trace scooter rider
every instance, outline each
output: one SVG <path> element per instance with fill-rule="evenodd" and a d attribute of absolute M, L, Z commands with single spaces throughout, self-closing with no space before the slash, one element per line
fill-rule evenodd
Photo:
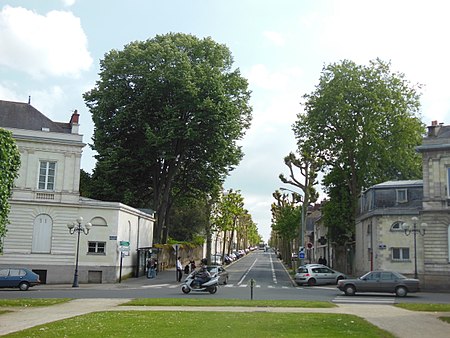
<path fill-rule="evenodd" d="M 195 274 L 195 281 L 200 285 L 210 280 L 211 276 L 211 275 L 207 269 L 207 260 L 208 259 L 204 258 L 201 260 L 201 264 L 199 269 Z"/>

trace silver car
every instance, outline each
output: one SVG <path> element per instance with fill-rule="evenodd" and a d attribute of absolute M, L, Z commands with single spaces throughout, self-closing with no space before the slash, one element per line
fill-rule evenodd
<path fill-rule="evenodd" d="M 306 284 L 310 286 L 318 285 L 331 284 L 337 284 L 338 281 L 346 278 L 346 275 L 340 272 L 333 270 L 325 265 L 317 264 L 308 264 L 299 267 L 295 275 L 294 279 L 297 285 L 301 285 Z"/>

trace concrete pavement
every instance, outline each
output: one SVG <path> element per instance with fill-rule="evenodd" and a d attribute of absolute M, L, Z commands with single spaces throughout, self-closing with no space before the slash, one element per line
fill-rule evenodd
<path fill-rule="evenodd" d="M 210 311 L 223 312 L 227 311 L 240 312 L 279 312 L 302 313 L 331 313 L 352 314 L 364 318 L 369 322 L 399 337 L 421 337 L 446 338 L 450 336 L 450 325 L 438 319 L 439 316 L 450 316 L 448 313 L 414 312 L 388 305 L 350 304 L 340 304 L 335 308 L 322 309 L 314 308 L 289 308 L 221 307 L 186 307 L 118 306 L 127 302 L 131 299 L 76 299 L 69 302 L 46 307 L 30 308 L 11 308 L 12 312 L 0 315 L 0 335 L 3 335 L 51 322 L 89 313 L 101 311 Z M 106 284 L 101 286 L 107 288 L 121 288 L 138 287 L 143 284 L 176 283 L 175 270 L 161 271 L 155 279 L 139 278 L 131 278 L 116 284 Z M 94 285 L 80 284 L 80 288 L 90 288 Z M 71 285 L 60 285 L 59 287 L 71 287 Z"/>

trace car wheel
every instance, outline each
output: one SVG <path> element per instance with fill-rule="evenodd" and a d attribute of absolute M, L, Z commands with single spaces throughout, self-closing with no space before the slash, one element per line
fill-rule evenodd
<path fill-rule="evenodd" d="M 346 279 L 342 276 L 338 276 L 336 282 L 337 285 L 339 281 L 343 279 Z"/>
<path fill-rule="evenodd" d="M 313 286 L 316 285 L 316 280 L 314 278 L 310 278 L 307 283 L 308 283 L 309 286 Z"/>
<path fill-rule="evenodd" d="M 400 286 L 396 288 L 395 292 L 398 297 L 405 297 L 407 294 L 408 293 L 406 287 Z"/>
<path fill-rule="evenodd" d="M 352 285 L 346 285 L 344 289 L 345 295 L 350 296 L 356 295 L 355 294 L 356 290 L 354 286 Z"/>
<path fill-rule="evenodd" d="M 190 288 L 184 285 L 183 284 L 182 288 L 181 288 L 183 293 L 187 294 L 191 291 Z"/>
<path fill-rule="evenodd" d="M 23 282 L 19 284 L 19 289 L 22 291 L 27 291 L 29 288 L 29 284 L 25 282 Z"/>

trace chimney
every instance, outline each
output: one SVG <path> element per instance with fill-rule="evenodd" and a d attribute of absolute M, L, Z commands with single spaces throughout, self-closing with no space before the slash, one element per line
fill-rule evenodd
<path fill-rule="evenodd" d="M 74 110 L 73 114 L 72 115 L 69 123 L 71 127 L 71 133 L 74 134 L 78 134 L 79 130 L 79 115 L 77 111 L 78 110 Z"/>
<path fill-rule="evenodd" d="M 439 125 L 437 120 L 435 120 L 431 122 L 431 126 L 428 126 L 428 137 L 436 137 L 439 131 L 443 125 L 443 123 L 439 123 Z"/>

